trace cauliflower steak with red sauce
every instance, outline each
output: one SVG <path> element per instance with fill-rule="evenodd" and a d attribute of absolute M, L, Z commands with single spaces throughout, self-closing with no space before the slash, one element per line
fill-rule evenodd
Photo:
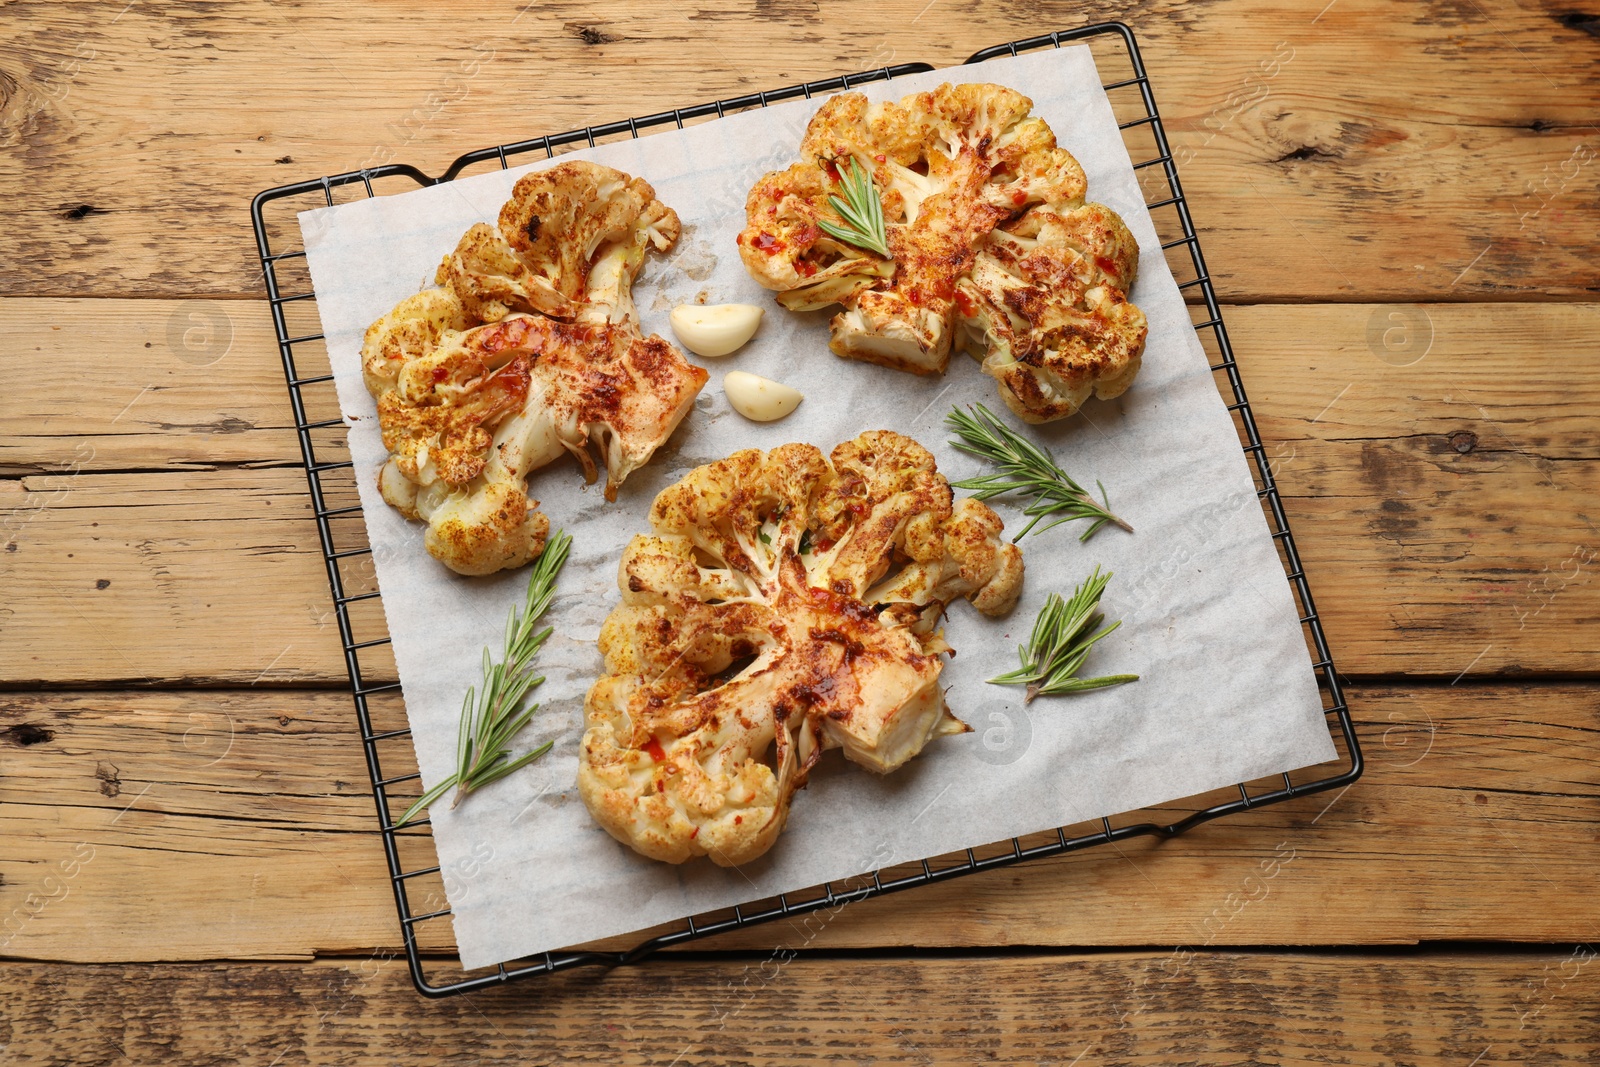
<path fill-rule="evenodd" d="M 1147 332 L 1145 316 L 1127 300 L 1137 274 L 1138 246 L 1119 216 L 1105 205 L 1085 202 L 1087 183 L 1081 168 L 1021 93 L 993 84 L 945 85 L 889 103 L 870 104 L 861 93 L 836 94 L 817 109 L 801 142 L 801 162 L 764 176 L 748 194 L 746 227 L 737 240 L 748 272 L 792 311 L 844 305 L 831 321 L 830 349 L 840 356 L 923 374 L 943 374 L 953 347 L 965 348 L 997 382 L 1003 401 L 1021 418 L 1034 424 L 1070 416 L 1091 394 L 1112 399 L 1127 389 L 1139 369 Z M 882 205 L 889 259 L 828 234 L 818 222 L 838 223 L 831 202 L 852 166 L 865 170 Z"/>
<path fill-rule="evenodd" d="M 579 791 L 592 815 L 611 835 L 649 858 L 678 863 L 702 854 L 727 867 L 766 853 L 783 828 L 792 798 L 827 748 L 883 774 L 903 765 L 935 737 L 969 730 L 948 710 L 939 680 L 947 645 L 936 627 L 947 603 L 964 596 L 985 615 L 1005 614 L 1019 596 L 1024 568 L 1019 549 L 1001 539 L 1002 521 L 987 505 L 969 498 L 957 502 L 929 451 L 893 431 L 869 431 L 825 454 L 809 443 L 743 451 L 696 469 L 657 496 L 650 513 L 651 534 L 634 536 L 619 565 L 622 602 L 604 622 L 599 641 L 607 672 L 589 690 L 578 776 Z"/>
<path fill-rule="evenodd" d="M 437 270 L 436 286 L 405 299 L 368 329 L 362 349 L 364 382 L 376 399 L 383 441 L 391 457 L 378 476 L 383 497 L 409 518 L 427 522 L 425 543 L 430 554 L 458 573 L 476 575 L 522 566 L 542 552 L 550 523 L 525 492 L 528 474 L 567 453 L 578 459 L 590 484 L 598 478 L 596 458 L 605 462 L 608 501 L 630 473 L 645 464 L 686 415 L 708 375 L 661 337 L 642 337 L 630 290 L 649 247 L 664 252 L 679 238 L 679 220 L 644 181 L 596 164 L 573 160 L 520 178 L 496 225 L 473 225 Z"/>

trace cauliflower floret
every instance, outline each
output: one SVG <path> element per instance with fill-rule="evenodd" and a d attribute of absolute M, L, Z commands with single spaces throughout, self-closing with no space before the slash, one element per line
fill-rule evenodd
<path fill-rule="evenodd" d="M 806 443 L 741 452 L 696 469 L 658 495 L 650 512 L 651 534 L 633 538 L 618 568 L 623 603 L 605 620 L 599 640 L 608 671 L 589 691 L 577 783 L 590 812 L 612 835 L 648 857 L 677 863 L 704 854 L 723 866 L 747 862 L 769 849 L 786 821 L 790 800 L 827 748 L 841 748 L 848 758 L 884 774 L 901 766 L 935 737 L 969 729 L 948 711 L 939 681 L 946 644 L 935 628 L 946 603 L 964 595 L 986 615 L 1008 612 L 1021 592 L 1021 551 L 1001 539 L 1001 521 L 988 506 L 970 498 L 953 504 L 951 489 L 924 447 L 894 432 L 870 431 L 824 455 Z"/>
<path fill-rule="evenodd" d="M 1045 422 L 1072 414 L 1089 395 L 1120 396 L 1136 375 L 1146 336 L 1145 316 L 1126 299 L 1137 274 L 1137 245 L 1118 216 L 1103 205 L 1083 202 L 1087 185 L 1081 168 L 1042 119 L 1030 116 L 1031 100 L 1011 89 L 986 84 L 946 85 L 890 103 L 870 105 L 862 94 L 844 93 L 827 100 L 812 118 L 801 144 L 802 162 L 761 178 L 747 200 L 747 226 L 738 241 L 747 271 L 792 311 L 844 305 L 831 322 L 830 348 L 838 355 L 922 374 L 944 374 L 953 348 L 966 348 L 996 380 L 1006 404 L 1027 422 Z M 870 173 L 883 206 L 890 259 L 823 234 L 817 222 L 834 218 L 829 198 L 850 161 Z"/>
<path fill-rule="evenodd" d="M 363 377 L 369 392 L 376 397 L 393 387 L 400 371 L 407 361 L 431 352 L 447 334 L 466 330 L 471 324 L 462 303 L 452 291 L 442 288 L 432 288 L 406 298 L 367 329 L 363 346 Z"/>
<path fill-rule="evenodd" d="M 1102 205 L 1089 204 L 1057 213 L 1040 207 L 1026 214 L 1011 231 L 997 230 L 983 243 L 969 276 L 957 282 L 957 304 L 973 311 L 962 319 L 967 347 L 998 382 L 1003 402 L 1024 421 L 1042 423 L 1074 414 L 1091 393 L 1107 400 L 1127 390 L 1139 368 L 1148 327 L 1143 313 L 1127 300 L 1118 283 L 1136 276 L 1139 247 L 1118 215 Z"/>
<path fill-rule="evenodd" d="M 608 500 L 630 473 L 644 464 L 684 418 L 708 375 L 660 337 L 642 338 L 630 291 L 648 248 L 669 249 L 680 233 L 677 217 L 644 181 L 592 163 L 571 161 L 519 179 L 495 226 L 475 224 L 437 270 L 437 286 L 405 299 L 368 329 L 362 351 L 364 381 L 376 399 L 384 443 L 391 454 L 378 479 L 385 500 L 409 517 L 429 523 L 425 543 L 430 553 L 460 574 L 483 574 L 523 565 L 542 552 L 549 523 L 524 491 L 528 473 L 568 452 L 577 458 L 589 483 L 597 480 L 596 453 L 606 463 Z"/>

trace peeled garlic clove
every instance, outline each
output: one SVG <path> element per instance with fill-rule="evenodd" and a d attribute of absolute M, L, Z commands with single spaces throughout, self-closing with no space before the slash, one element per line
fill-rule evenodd
<path fill-rule="evenodd" d="M 723 381 L 724 393 L 734 409 L 746 418 L 759 422 L 774 421 L 792 412 L 803 399 L 802 393 L 791 387 L 744 371 L 733 371 L 726 374 Z"/>
<path fill-rule="evenodd" d="M 672 330 L 680 342 L 691 351 L 703 357 L 719 357 L 731 354 L 750 340 L 761 322 L 763 308 L 746 304 L 723 304 L 719 305 L 681 305 L 673 309 L 670 316 Z"/>

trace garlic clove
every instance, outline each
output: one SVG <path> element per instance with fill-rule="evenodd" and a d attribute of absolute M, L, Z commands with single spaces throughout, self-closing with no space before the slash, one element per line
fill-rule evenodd
<path fill-rule="evenodd" d="M 748 342 L 758 327 L 764 311 L 761 307 L 745 304 L 724 304 L 720 305 L 679 305 L 670 312 L 671 327 L 678 340 L 693 353 L 705 357 L 721 357 L 731 354 Z"/>
<path fill-rule="evenodd" d="M 803 395 L 793 387 L 742 371 L 730 371 L 723 378 L 724 393 L 733 408 L 740 414 L 753 421 L 768 422 L 782 418 L 792 412 L 802 401 Z"/>

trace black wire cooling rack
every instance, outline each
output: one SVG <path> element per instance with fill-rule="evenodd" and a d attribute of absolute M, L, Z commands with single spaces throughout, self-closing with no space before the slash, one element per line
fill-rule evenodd
<path fill-rule="evenodd" d="M 1260 499 L 1300 612 L 1330 729 L 1342 755 L 1336 774 L 1325 765 L 1254 782 L 1188 802 L 1180 818 L 1170 809 L 1129 813 L 1118 827 L 1109 818 L 872 872 L 850 880 L 689 919 L 626 950 L 577 949 L 545 953 L 476 973 L 461 970 L 448 929 L 447 884 L 472 872 L 441 870 L 424 820 L 397 831 L 394 820 L 413 800 L 419 781 L 397 682 L 371 682 L 368 678 L 396 676 L 356 489 L 295 213 L 304 209 L 446 182 L 475 169 L 506 168 L 534 157 L 716 119 L 737 112 L 933 69 L 929 64 L 907 63 L 479 150 L 460 157 L 435 179 L 408 165 L 388 164 L 265 190 L 251 204 L 254 228 L 333 599 L 333 614 L 343 647 L 410 973 L 422 995 L 442 996 L 588 964 L 619 965 L 698 938 L 986 870 L 1140 836 L 1173 836 L 1211 819 L 1350 784 L 1361 775 L 1362 760 L 1351 719 L 1237 365 L 1134 34 L 1122 23 L 1107 23 L 1015 41 L 976 52 L 966 64 L 1079 42 L 1090 44 L 1115 111 L 1158 232 L 1169 263 L 1189 299 L 1195 326 L 1251 464 Z"/>

